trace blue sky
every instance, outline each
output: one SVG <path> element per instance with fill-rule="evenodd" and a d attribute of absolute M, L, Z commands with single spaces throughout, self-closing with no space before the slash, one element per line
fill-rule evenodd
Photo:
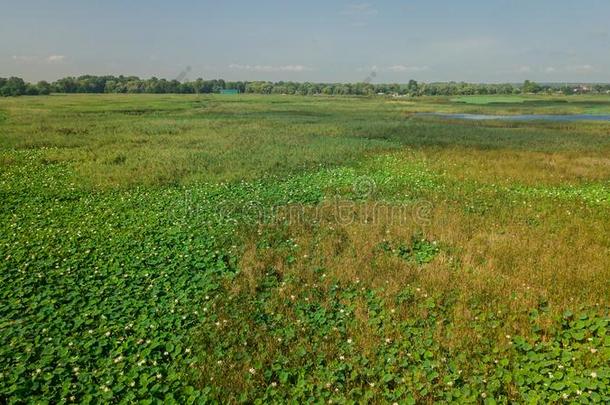
<path fill-rule="evenodd" d="M 128 74 L 175 78 L 188 69 L 187 79 L 208 78 L 347 82 L 360 81 L 376 72 L 374 82 L 439 81 L 503 82 L 529 79 L 541 81 L 593 81 L 610 82 L 610 0 L 487 0 L 287 1 L 204 0 L 148 1 L 5 0 L 0 9 L 0 76 L 18 75 L 28 80 L 52 80 L 66 75 L 95 74 Z"/>

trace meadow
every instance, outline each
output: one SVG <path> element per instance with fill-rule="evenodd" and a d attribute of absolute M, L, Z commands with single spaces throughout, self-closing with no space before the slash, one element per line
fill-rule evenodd
<path fill-rule="evenodd" d="M 231 95 L 59 95 L 0 98 L 0 403 L 207 402 L 450 403 L 609 403 L 610 391 L 610 122 L 469 122 L 416 115 L 421 112 L 500 114 L 610 114 L 609 96 L 423 97 L 419 98 Z"/>

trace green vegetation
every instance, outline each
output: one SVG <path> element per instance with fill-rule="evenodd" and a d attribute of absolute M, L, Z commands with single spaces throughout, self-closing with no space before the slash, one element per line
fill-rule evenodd
<path fill-rule="evenodd" d="M 422 111 L 504 114 L 610 112 L 610 100 L 606 96 L 490 98 L 452 100 L 443 96 L 402 99 L 367 97 L 115 94 L 111 95 L 61 95 L 0 99 L 0 376 L 0 402 L 215 402 L 451 402 L 606 403 L 610 401 L 610 286 L 610 123 L 561 123 L 459 122 L 415 115 Z"/>
<path fill-rule="evenodd" d="M 565 84 L 542 85 L 526 80 L 522 85 L 506 84 L 483 84 L 459 82 L 419 83 L 413 79 L 404 84 L 372 83 L 367 81 L 355 83 L 332 83 L 248 81 L 226 81 L 222 79 L 204 80 L 200 78 L 193 81 L 186 81 L 159 79 L 155 77 L 144 79 L 134 76 L 102 76 L 84 75 L 77 77 L 64 77 L 52 83 L 41 81 L 36 84 L 26 83 L 20 78 L 14 77 L 7 79 L 0 77 L 0 96 L 45 95 L 52 93 L 120 93 L 140 94 L 144 93 L 161 94 L 199 94 L 222 93 L 228 89 L 235 90 L 239 93 L 295 95 L 354 95 L 361 96 L 365 95 L 418 96 L 451 96 L 535 94 L 610 94 L 610 84 L 571 85 Z"/>

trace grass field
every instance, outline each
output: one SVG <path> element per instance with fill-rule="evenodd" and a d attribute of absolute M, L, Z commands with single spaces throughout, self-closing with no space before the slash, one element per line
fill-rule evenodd
<path fill-rule="evenodd" d="M 128 402 L 147 399 L 153 402 L 396 402 L 403 403 L 610 402 L 610 123 L 462 122 L 415 116 L 419 112 L 514 114 L 539 113 L 610 113 L 610 98 L 598 96 L 520 98 L 498 102 L 474 102 L 444 98 L 403 99 L 350 97 L 146 95 L 55 95 L 0 99 L 0 399 L 0 403 Z"/>

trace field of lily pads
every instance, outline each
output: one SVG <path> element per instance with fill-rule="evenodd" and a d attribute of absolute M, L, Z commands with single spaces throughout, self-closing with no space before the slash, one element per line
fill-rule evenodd
<path fill-rule="evenodd" d="M 469 113 L 609 113 L 610 98 L 598 96 L 544 97 L 477 101 L 425 98 L 180 95 L 55 95 L 0 99 L 0 403 L 161 403 L 272 402 L 507 403 L 609 403 L 610 395 L 610 122 L 469 122 L 417 116 L 418 112 Z"/>

